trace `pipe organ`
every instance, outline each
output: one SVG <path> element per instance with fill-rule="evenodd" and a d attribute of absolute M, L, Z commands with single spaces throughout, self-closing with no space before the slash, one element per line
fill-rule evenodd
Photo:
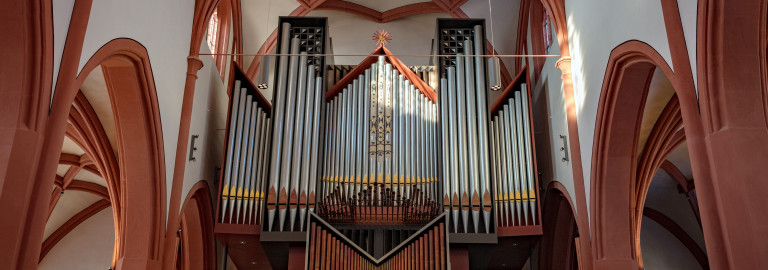
<path fill-rule="evenodd" d="M 498 225 L 506 227 L 511 226 L 525 226 L 538 224 L 537 214 L 538 208 L 536 202 L 535 181 L 532 161 L 532 152 L 530 118 L 528 107 L 529 102 L 526 84 L 521 84 L 519 90 L 514 92 L 513 96 L 501 100 L 503 105 L 493 117 L 491 124 L 493 176 L 495 180 L 497 209 Z"/>
<path fill-rule="evenodd" d="M 353 265 L 371 269 L 410 268 L 419 269 L 434 263 L 441 268 L 449 268 L 449 243 L 496 243 L 497 237 L 541 234 L 534 146 L 531 122 L 530 96 L 525 81 L 525 67 L 491 107 L 486 97 L 490 87 L 483 20 L 438 19 L 433 51 L 441 55 L 431 60 L 436 66 L 406 66 L 382 45 L 356 66 L 327 64 L 324 54 L 333 48 L 327 48 L 328 31 L 325 18 L 280 17 L 277 51 L 279 55 L 274 63 L 273 109 L 241 73 L 234 78 L 217 223 L 259 225 L 260 242 L 306 242 L 307 267 L 329 269 Z"/>
<path fill-rule="evenodd" d="M 433 207 L 437 204 L 434 199 L 438 191 L 437 166 L 437 148 L 433 140 L 436 129 L 436 105 L 431 98 L 429 91 L 423 84 L 415 85 L 409 80 L 413 74 L 405 68 L 406 75 L 400 73 L 402 68 L 388 61 L 386 56 L 378 56 L 370 66 L 361 65 L 346 76 L 348 83 L 342 81 L 338 88 L 330 90 L 327 98 L 326 111 L 329 135 L 326 141 L 325 166 L 320 184 L 321 197 L 326 197 L 336 190 L 335 196 L 340 196 L 344 202 L 348 201 L 370 208 L 353 208 L 359 222 L 374 222 L 378 219 L 402 218 L 405 213 L 412 210 L 399 207 L 409 203 L 419 207 Z"/>
<path fill-rule="evenodd" d="M 310 226 L 305 257 L 306 269 L 438 269 L 449 269 L 448 238 L 445 227 L 445 214 L 441 215 L 410 236 L 381 257 L 375 258 L 337 230 L 331 224 L 327 223 L 316 215 L 312 214 L 310 218 Z"/>
<path fill-rule="evenodd" d="M 220 193 L 221 197 L 218 210 L 219 222 L 235 224 L 259 224 L 263 207 L 264 193 L 262 188 L 268 173 L 266 163 L 270 140 L 269 136 L 271 125 L 271 105 L 236 66 L 233 70 L 234 84 L 231 94 L 231 101 L 229 107 L 228 123 L 226 144 L 225 163 Z"/>
<path fill-rule="evenodd" d="M 319 167 L 319 152 L 321 128 L 320 115 L 322 110 L 323 84 L 323 58 L 310 55 L 324 53 L 325 29 L 325 19 L 311 19 L 309 21 L 296 19 L 294 23 L 283 21 L 279 29 L 280 36 L 278 43 L 279 53 L 289 56 L 280 56 L 277 64 L 275 96 L 275 118 L 271 135 L 273 139 L 270 164 L 270 175 L 267 198 L 267 218 L 266 231 L 305 231 L 305 215 L 314 208 Z"/>
<path fill-rule="evenodd" d="M 441 122 L 442 136 L 444 188 L 443 203 L 445 209 L 451 211 L 453 232 L 479 232 L 488 233 L 493 232 L 491 224 L 492 193 L 488 162 L 487 101 L 485 95 L 485 60 L 481 57 L 466 57 L 462 55 L 484 55 L 482 25 L 475 25 L 471 27 L 439 29 L 440 54 L 453 54 L 457 56 L 441 59 L 441 69 L 445 75 L 440 82 L 440 99 L 442 106 Z"/>

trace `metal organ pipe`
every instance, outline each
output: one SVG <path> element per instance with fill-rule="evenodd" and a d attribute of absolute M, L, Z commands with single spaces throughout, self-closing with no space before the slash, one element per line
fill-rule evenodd
<path fill-rule="evenodd" d="M 450 193 L 449 161 L 451 160 L 449 131 L 447 93 L 447 79 L 443 77 L 440 81 L 439 102 L 440 115 L 441 141 L 442 165 L 443 193 L 443 206 L 445 211 L 450 211 L 451 202 L 450 199 L 451 191 Z"/>
<path fill-rule="evenodd" d="M 463 164 L 460 160 L 459 141 L 458 133 L 459 135 L 457 101 L 455 73 L 455 69 L 452 67 L 447 68 L 448 80 L 448 101 L 449 123 L 450 150 L 451 154 L 452 169 L 451 178 L 452 185 L 451 194 L 451 201 L 454 232 L 458 233 L 459 222 L 458 222 L 460 207 L 460 202 L 459 198 L 461 189 L 460 187 L 461 179 L 460 163 Z"/>
<path fill-rule="evenodd" d="M 398 75 L 398 79 L 396 95 L 397 100 L 395 105 L 397 109 L 397 129 L 396 133 L 397 141 L 395 144 L 396 149 L 397 165 L 398 170 L 396 174 L 397 186 L 397 193 L 402 195 L 404 188 L 407 184 L 405 183 L 404 172 L 405 164 L 404 160 L 405 144 L 404 127 L 405 129 L 404 112 L 405 106 L 403 94 L 407 85 L 407 82 L 402 74 Z"/>
<path fill-rule="evenodd" d="M 536 196 L 534 170 L 532 158 L 531 128 L 528 95 L 526 85 L 521 83 L 520 90 L 515 92 L 506 101 L 502 108 L 494 118 L 491 124 L 491 144 L 492 174 L 496 182 L 494 186 L 497 190 L 496 206 L 502 209 L 496 209 L 500 219 L 498 226 L 525 226 L 538 225 Z"/>
<path fill-rule="evenodd" d="M 243 196 L 243 223 L 249 223 L 251 219 L 251 205 L 255 187 L 254 184 L 257 172 L 257 164 L 256 159 L 259 148 L 259 142 L 256 138 L 261 138 L 260 129 L 259 130 L 261 122 L 259 117 L 261 112 L 261 109 L 256 102 L 254 102 L 252 112 L 252 132 L 249 139 L 250 143 L 249 152 L 246 163 L 248 167 L 246 175 Z"/>
<path fill-rule="evenodd" d="M 258 123 L 256 148 L 252 166 L 254 167 L 251 180 L 251 185 L 253 188 L 253 199 L 250 200 L 247 213 L 249 214 L 247 223 L 255 223 L 259 222 L 261 205 L 256 203 L 256 201 L 261 201 L 264 197 L 261 191 L 261 181 L 263 178 L 262 170 L 263 156 L 266 151 L 266 137 L 267 124 L 266 126 L 267 119 L 264 111 L 260 107 L 258 111 Z"/>
<path fill-rule="evenodd" d="M 359 148 L 358 136 L 350 136 L 351 142 L 351 151 L 349 151 L 350 159 L 351 171 L 350 184 L 348 185 L 350 189 L 350 194 L 357 194 L 359 185 L 358 182 L 358 167 L 359 161 L 357 157 L 358 148 Z M 356 78 L 353 82 L 351 92 L 352 97 L 351 100 L 352 107 L 355 107 L 359 106 L 360 98 L 359 84 L 361 83 Z M 357 130 L 360 123 L 358 115 L 359 114 L 359 110 L 352 109 L 350 117 L 352 118 L 351 125 L 352 125 L 351 130 Z"/>
<path fill-rule="evenodd" d="M 341 148 L 340 153 L 340 172 L 341 180 L 338 182 L 345 185 L 343 187 L 348 195 L 349 181 L 350 175 L 349 164 L 350 160 L 349 153 L 349 149 L 351 144 L 349 136 L 344 136 L 340 131 L 340 144 Z M 342 131 L 347 131 L 350 127 L 349 119 L 350 109 L 350 93 L 349 89 L 345 89 L 345 91 L 341 95 L 341 101 L 342 107 L 341 111 L 339 115 L 341 119 L 340 126 Z"/>
<path fill-rule="evenodd" d="M 243 178 L 245 170 L 245 152 L 247 145 L 243 143 L 243 137 L 248 137 L 247 130 L 246 130 L 249 125 L 252 96 L 246 96 L 245 101 L 241 100 L 241 109 L 243 109 L 238 120 L 238 128 L 236 140 L 236 147 L 235 156 L 233 160 L 235 162 L 234 169 L 236 171 L 235 178 L 232 182 L 232 187 L 230 190 L 230 198 L 234 197 L 234 201 L 230 200 L 229 213 L 229 223 L 232 223 L 234 215 L 236 215 L 234 211 L 235 207 L 239 200 L 237 199 L 241 180 Z"/>
<path fill-rule="evenodd" d="M 326 128 L 327 132 L 326 148 L 329 150 L 325 151 L 327 155 L 325 159 L 326 161 L 325 180 L 323 183 L 323 197 L 328 194 L 332 183 L 335 181 L 335 162 L 331 162 L 335 160 L 336 152 L 336 127 L 338 122 L 336 120 L 337 98 L 332 99 L 327 106 Z"/>
<path fill-rule="evenodd" d="M 235 223 L 239 223 L 241 216 L 241 208 L 243 205 L 243 199 L 246 195 L 247 189 L 244 185 L 250 177 L 250 157 L 252 150 L 252 145 L 254 134 L 253 135 L 255 120 L 255 109 L 256 105 L 252 101 L 253 97 L 249 95 L 246 98 L 246 109 L 245 120 L 243 126 L 243 139 L 240 161 L 240 173 L 237 179 L 235 190 L 236 190 L 235 210 L 235 214 L 230 216 L 230 223 L 231 221 L 231 216 L 235 216 Z"/>
<path fill-rule="evenodd" d="M 299 182 L 298 202 L 300 226 L 300 231 L 304 226 L 304 221 L 307 205 L 307 197 L 309 190 L 309 186 L 310 174 L 316 174 L 309 171 L 312 164 L 311 155 L 311 139 L 315 134 L 312 133 L 314 124 L 312 115 L 315 106 L 313 102 L 314 101 L 315 71 L 315 66 L 311 65 L 307 68 L 306 81 L 306 94 L 304 100 L 304 116 L 303 123 L 307 128 L 302 135 L 300 144 L 302 147 L 301 151 L 296 151 L 293 153 L 301 152 L 301 178 Z"/>
<path fill-rule="evenodd" d="M 517 200 L 514 190 L 514 172 L 512 160 L 512 147 L 510 138 L 509 123 L 510 114 L 509 113 L 509 107 L 506 103 L 500 113 L 499 119 L 500 127 L 501 145 L 505 152 L 503 156 L 504 160 L 504 171 L 506 174 L 503 179 L 504 186 L 503 192 L 507 195 L 508 199 L 506 202 L 508 214 L 510 213 L 509 219 L 512 225 L 516 224 L 517 219 L 514 218 L 514 213 L 518 212 L 514 207 Z"/>
<path fill-rule="evenodd" d="M 469 169 L 469 159 L 467 131 L 467 124 L 465 118 L 467 117 L 466 98 L 466 93 L 461 88 L 466 88 L 464 64 L 464 59 L 462 54 L 457 54 L 456 60 L 457 74 L 457 91 L 458 123 L 458 137 L 459 155 L 458 157 L 461 162 L 460 166 L 461 172 L 459 180 L 459 187 L 460 203 L 463 220 L 464 232 L 469 231 L 468 223 L 469 213 L 471 205 L 469 202 L 470 197 L 467 193 L 468 185 L 471 180 L 471 175 Z"/>
<path fill-rule="evenodd" d="M 538 220 L 536 214 L 538 209 L 537 208 L 535 192 L 535 186 L 533 174 L 534 169 L 532 165 L 532 148 L 530 127 L 529 106 L 528 108 L 529 102 L 527 88 L 524 83 L 521 87 L 522 99 L 521 98 L 523 117 L 522 121 L 524 126 L 524 141 L 526 148 L 525 157 L 527 162 L 526 173 L 529 180 L 528 185 L 529 204 L 531 209 L 532 217 L 532 224 L 536 224 Z"/>
<path fill-rule="evenodd" d="M 376 161 L 377 157 L 376 135 L 378 114 L 376 105 L 378 100 L 377 96 L 378 92 L 377 87 L 378 76 L 377 73 L 378 65 L 372 65 L 370 69 L 370 76 L 368 81 L 370 94 L 369 95 L 369 108 L 368 112 L 369 118 L 368 123 L 369 127 L 367 132 L 368 150 L 369 175 L 368 184 L 369 186 L 377 181 L 377 166 Z"/>
<path fill-rule="evenodd" d="M 274 113 L 275 121 L 274 125 L 278 127 L 272 130 L 272 137 L 277 139 L 275 146 L 272 150 L 270 170 L 270 187 L 268 195 L 270 199 L 268 207 L 268 230 L 272 230 L 276 209 L 280 184 L 280 174 L 279 167 L 283 152 L 281 150 L 283 142 L 284 111 L 286 106 L 285 96 L 287 91 L 286 86 L 286 78 L 282 75 L 287 73 L 289 56 L 279 56 L 278 84 L 274 91 L 277 95 L 273 113 Z M 291 25 L 288 23 L 281 24 L 281 44 L 279 54 L 285 54 L 289 52 L 290 40 L 290 29 Z"/>
<path fill-rule="evenodd" d="M 314 97 L 313 127 L 312 131 L 313 131 L 312 141 L 311 159 L 310 180 L 308 183 L 308 207 L 310 212 L 315 209 L 316 197 L 317 177 L 319 173 L 318 168 L 320 161 L 318 156 L 320 121 L 321 106 L 323 101 L 324 94 L 323 83 L 323 78 L 320 76 L 315 76 L 315 85 L 314 89 L 315 93 Z"/>
<path fill-rule="evenodd" d="M 229 132 L 228 136 L 226 160 L 233 161 L 235 147 L 232 146 L 235 144 L 235 138 L 237 131 L 237 122 L 239 118 L 241 101 L 245 96 L 245 92 L 240 87 L 241 82 L 238 79 L 234 84 L 233 95 L 233 100 L 230 111 L 230 115 Z M 231 189 L 232 170 L 233 164 L 227 163 L 224 176 L 224 186 L 222 190 L 226 191 L 228 195 L 232 194 Z M 230 202 L 230 199 L 222 197 L 221 208 L 221 222 L 225 220 L 227 206 Z"/>
<path fill-rule="evenodd" d="M 298 198 L 301 191 L 301 180 L 305 178 L 301 176 L 302 158 L 302 135 L 305 124 L 303 116 L 305 107 L 307 82 L 307 68 L 305 64 L 307 60 L 307 56 L 306 52 L 301 52 L 299 58 L 298 85 L 296 89 L 295 115 L 292 114 L 294 122 L 292 146 L 291 170 L 290 168 L 291 177 L 288 186 L 288 201 L 287 205 L 289 209 L 290 225 L 290 231 L 293 231 L 297 218 L 296 214 L 298 206 Z"/>
<path fill-rule="evenodd" d="M 366 109 L 370 107 L 371 97 L 371 73 L 374 67 L 372 67 L 364 72 L 362 84 L 363 96 L 362 109 L 363 107 L 363 128 L 360 135 L 362 139 L 363 156 L 360 158 L 363 166 L 362 175 L 366 186 L 370 185 L 371 174 L 370 173 L 370 128 L 371 118 L 370 111 Z"/>
<path fill-rule="evenodd" d="M 336 177 L 337 181 L 332 181 L 324 193 L 324 200 L 343 205 L 344 209 L 356 209 L 352 215 L 373 215 L 384 220 L 390 220 L 406 211 L 415 211 L 411 208 L 401 208 L 404 198 L 411 199 L 407 203 L 426 209 L 424 205 L 435 196 L 439 189 L 435 174 L 436 166 L 434 157 L 437 150 L 434 144 L 435 128 L 435 105 L 424 95 L 394 66 L 383 57 L 379 59 L 354 79 L 348 79 L 349 84 L 328 101 L 329 107 L 338 109 L 329 117 L 329 131 L 335 139 L 326 142 L 333 151 L 326 165 L 326 177 Z"/>
<path fill-rule="evenodd" d="M 288 85 L 285 102 L 286 108 L 285 114 L 286 124 L 280 128 L 285 129 L 283 140 L 285 143 L 282 148 L 282 156 L 280 170 L 280 191 L 278 194 L 278 208 L 280 232 L 284 229 L 285 219 L 287 215 L 287 207 L 289 202 L 288 198 L 291 186 L 291 156 L 293 144 L 291 140 L 293 139 L 295 115 L 295 109 L 297 89 L 298 73 L 298 63 L 299 57 L 290 57 L 288 76 Z M 298 38 L 291 38 L 291 54 L 298 54 L 299 44 Z"/>
<path fill-rule="evenodd" d="M 262 141 L 258 151 L 271 151 L 269 172 L 266 167 L 267 156 L 257 157 L 257 172 L 263 175 L 269 174 L 269 191 L 267 195 L 267 215 L 268 223 L 265 230 L 270 231 L 297 230 L 302 231 L 306 229 L 306 222 L 307 209 L 313 209 L 315 204 L 319 159 L 318 154 L 320 120 L 324 93 L 322 79 L 317 72 L 317 66 L 308 65 L 308 53 L 299 51 L 299 38 L 290 38 L 290 24 L 284 22 L 281 27 L 281 41 L 280 52 L 299 56 L 279 56 L 279 67 L 277 71 L 277 85 L 275 89 L 275 126 L 269 125 L 269 120 L 264 120 L 263 126 L 258 133 L 273 134 Z M 325 151 L 327 157 L 332 157 L 333 151 L 328 147 Z M 330 119 L 332 114 L 326 113 L 326 123 L 334 123 Z M 255 181 L 254 186 L 262 185 L 262 181 Z M 332 136 L 325 136 L 326 141 L 330 141 Z M 264 194 L 257 193 L 256 197 L 263 197 Z M 275 229 L 275 219 L 279 221 Z M 274 146 L 270 140 L 275 139 Z M 328 178 L 327 173 L 323 179 Z"/>
<path fill-rule="evenodd" d="M 384 101 L 379 107 L 383 106 L 384 112 L 384 144 L 383 148 L 384 154 L 384 170 L 383 177 L 384 175 L 383 184 L 391 186 L 392 153 L 392 106 L 391 102 L 392 82 L 391 80 L 392 76 L 392 67 L 389 63 L 385 64 L 384 81 L 384 93 L 383 97 Z"/>
<path fill-rule="evenodd" d="M 528 180 L 525 172 L 527 163 L 524 157 L 525 146 L 522 139 L 522 114 L 520 110 L 520 101 L 518 91 L 514 100 L 514 106 L 515 110 L 513 112 L 515 123 L 513 131 L 517 144 L 517 154 L 519 178 L 518 186 L 520 194 L 520 200 L 523 210 L 523 215 L 524 224 L 528 226 L 528 219 L 529 217 L 528 212 L 529 208 L 527 206 L 527 184 Z"/>
<path fill-rule="evenodd" d="M 342 122 L 340 118 L 342 113 L 341 110 L 343 108 L 342 99 L 342 94 L 336 97 L 334 105 L 334 139 L 335 139 L 333 144 L 334 148 L 333 160 L 335 161 L 333 165 L 333 180 L 332 184 L 335 185 L 341 182 L 341 169 L 340 171 L 341 161 L 340 157 L 341 155 L 341 138 Z M 326 193 L 330 193 L 334 186 L 329 186 L 328 192 L 327 190 Z"/>
<path fill-rule="evenodd" d="M 499 154 L 501 147 L 499 144 L 498 135 L 498 115 L 491 122 L 491 147 L 490 147 L 492 155 L 491 160 L 492 160 L 491 167 L 493 171 L 494 187 L 496 191 L 496 196 L 494 201 L 498 207 L 495 207 L 496 211 L 497 224 L 500 226 L 506 226 L 506 214 L 504 210 L 502 210 L 507 208 L 501 206 L 505 198 L 502 192 L 504 189 L 501 188 L 502 174 L 502 164 Z"/>
<path fill-rule="evenodd" d="M 363 165 L 365 162 L 364 150 L 365 146 L 364 143 L 365 141 L 364 136 L 354 136 L 355 144 L 355 148 L 353 160 L 355 167 L 355 181 L 355 188 L 353 194 L 355 195 L 354 199 L 359 199 L 359 194 L 362 190 L 364 175 Z M 355 90 L 355 99 L 354 106 L 357 108 L 365 108 L 364 84 L 365 85 L 364 75 L 360 74 L 353 83 Z M 356 125 L 354 130 L 356 134 L 364 134 L 365 128 L 364 122 L 365 118 L 364 114 L 362 110 L 355 110 L 355 121 Z"/>
<path fill-rule="evenodd" d="M 265 141 L 270 137 L 266 135 L 266 124 L 270 121 L 264 106 L 256 96 L 258 90 L 252 85 L 247 85 L 239 80 L 235 80 L 229 112 L 229 125 L 226 143 L 226 154 L 224 158 L 224 173 L 222 181 L 222 190 L 218 222 L 234 224 L 255 224 L 260 223 L 259 215 L 263 191 L 261 183 L 265 177 L 261 164 L 266 154 Z"/>
<path fill-rule="evenodd" d="M 488 156 L 489 158 L 488 142 L 489 138 L 488 133 L 488 112 L 486 94 L 486 89 L 485 58 L 478 56 L 474 56 L 475 72 L 475 76 L 477 83 L 477 109 L 479 133 L 479 151 L 480 173 L 480 193 L 482 197 L 481 204 L 485 213 L 484 217 L 486 228 L 486 232 L 489 232 L 492 199 L 490 191 L 488 187 L 490 182 L 489 167 Z M 480 34 L 484 32 L 481 25 L 474 26 L 474 40 L 473 51 L 475 55 L 479 55 L 483 54 L 482 46 L 486 43 Z"/>
<path fill-rule="evenodd" d="M 525 217 L 521 212 L 528 210 L 522 207 L 521 186 L 522 181 L 520 173 L 521 169 L 520 163 L 518 159 L 519 157 L 519 146 L 517 140 L 517 134 L 516 130 L 517 116 L 515 109 L 514 100 L 510 99 L 508 104 L 507 119 L 507 128 L 509 131 L 509 142 L 511 146 L 511 167 L 513 171 L 513 192 L 515 199 L 515 204 L 517 211 L 517 218 L 520 225 L 526 222 Z"/>
<path fill-rule="evenodd" d="M 476 95 L 475 84 L 474 62 L 472 58 L 468 57 L 464 60 L 466 76 L 466 93 L 467 119 L 468 125 L 467 130 L 469 155 L 469 168 L 470 176 L 469 183 L 470 191 L 469 189 L 471 207 L 473 220 L 474 230 L 478 230 L 478 226 L 480 206 L 480 201 L 478 189 L 480 178 L 478 167 L 478 154 L 477 121 L 476 116 L 478 113 L 476 110 Z M 468 55 L 472 50 L 472 44 L 470 40 L 464 40 L 464 48 Z"/>

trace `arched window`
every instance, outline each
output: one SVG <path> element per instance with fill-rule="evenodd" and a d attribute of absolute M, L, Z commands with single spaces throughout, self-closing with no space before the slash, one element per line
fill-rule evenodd
<path fill-rule="evenodd" d="M 232 17 L 231 1 L 226 1 L 222 0 L 214 10 L 209 20 L 205 38 L 206 43 L 210 49 L 211 53 L 216 54 L 213 56 L 218 70 L 223 80 L 227 69 L 227 63 L 231 57 L 220 55 L 229 53 L 229 40 L 230 26 L 232 23 Z"/>
<path fill-rule="evenodd" d="M 216 53 L 216 46 L 218 42 L 220 25 L 219 24 L 218 9 L 215 9 L 209 21 L 207 32 L 207 38 L 206 36 L 207 43 L 212 53 Z"/>

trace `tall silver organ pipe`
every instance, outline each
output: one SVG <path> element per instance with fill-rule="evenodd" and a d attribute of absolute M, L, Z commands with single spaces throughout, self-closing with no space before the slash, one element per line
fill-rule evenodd
<path fill-rule="evenodd" d="M 307 210 L 314 208 L 315 204 L 318 163 L 322 161 L 318 156 L 320 135 L 322 99 L 324 93 L 320 67 L 308 63 L 308 53 L 300 50 L 300 39 L 290 37 L 290 23 L 282 23 L 280 53 L 290 53 L 292 56 L 280 56 L 278 62 L 275 108 L 275 122 L 271 131 L 274 142 L 266 144 L 271 150 L 268 193 L 267 198 L 267 231 L 305 231 Z"/>
<path fill-rule="evenodd" d="M 456 83 L 455 79 L 455 70 L 453 67 L 449 67 L 447 71 L 448 83 L 448 110 L 449 114 L 448 119 L 450 143 L 450 155 L 452 163 L 451 165 L 452 171 L 449 178 L 445 176 L 445 181 L 450 181 L 452 184 L 451 192 L 448 194 L 451 199 L 453 222 L 454 232 L 457 233 L 459 226 L 459 213 L 461 210 L 459 197 L 461 196 L 461 188 L 462 176 L 459 164 L 463 165 L 463 161 L 460 162 L 460 157 L 463 152 L 459 151 L 459 140 L 458 136 L 459 132 L 459 128 L 458 123 L 459 121 L 457 105 Z"/>
<path fill-rule="evenodd" d="M 491 180 L 489 164 L 490 166 L 489 156 L 488 113 L 486 93 L 486 62 L 484 58 L 479 56 L 475 56 L 473 60 L 476 74 L 475 75 L 478 90 L 476 99 L 478 115 L 479 141 L 480 183 L 480 190 L 483 199 L 480 203 L 484 213 L 484 219 L 486 227 L 486 231 L 490 231 L 491 215 L 491 204 L 492 200 L 491 191 L 489 188 Z M 481 35 L 477 34 L 473 38 L 474 46 L 474 55 L 482 55 L 484 51 L 482 48 L 485 43 Z M 482 33 L 482 26 L 477 24 L 474 28 L 474 33 Z"/>
<path fill-rule="evenodd" d="M 287 78 L 281 74 L 286 74 L 288 67 L 288 61 L 290 57 L 286 56 L 281 56 L 278 61 L 279 67 L 277 81 L 277 86 L 273 92 L 277 95 L 273 103 L 275 104 L 274 109 L 275 120 L 272 132 L 272 137 L 274 141 L 274 146 L 271 151 L 270 180 L 270 185 L 267 196 L 269 198 L 267 207 L 268 211 L 268 225 L 267 230 L 272 230 L 277 207 L 278 193 L 280 185 L 279 179 L 280 175 L 279 171 L 280 163 L 282 158 L 283 134 L 284 129 L 282 128 L 285 124 L 284 115 L 286 104 L 285 98 L 286 94 L 286 88 Z M 281 27 L 281 38 L 282 42 L 279 51 L 280 55 L 289 53 L 290 42 L 284 42 L 289 40 L 290 34 L 290 23 L 283 23 Z"/>
<path fill-rule="evenodd" d="M 415 86 L 416 82 L 411 82 L 405 74 L 384 56 L 379 56 L 371 66 L 364 70 L 353 71 L 337 93 L 332 92 L 327 101 L 326 113 L 329 117 L 328 132 L 332 138 L 326 141 L 326 149 L 333 149 L 327 156 L 322 176 L 322 197 L 337 196 L 354 200 L 354 205 L 383 206 L 398 206 L 399 198 L 433 198 L 440 182 L 434 173 L 438 148 L 431 146 L 437 135 L 433 130 L 436 105 L 432 99 Z M 365 207 L 360 211 L 380 211 L 365 214 L 393 217 L 401 213 L 395 213 L 395 207 Z"/>
<path fill-rule="evenodd" d="M 499 110 L 495 112 L 491 123 L 492 155 L 493 160 L 491 167 L 494 177 L 497 196 L 495 200 L 499 218 L 498 225 L 504 227 L 540 225 L 537 217 L 538 207 L 536 201 L 536 187 L 533 162 L 532 158 L 533 154 L 529 108 L 529 98 L 526 84 L 520 84 L 519 88 L 515 87 L 509 95 L 502 95 L 507 99 L 501 100 L 502 104 Z"/>
<path fill-rule="evenodd" d="M 292 183 L 290 175 L 291 173 L 291 152 L 293 145 L 292 139 L 294 131 L 295 109 L 297 89 L 297 84 L 299 69 L 298 57 L 294 56 L 289 59 L 288 82 L 285 98 L 285 125 L 281 127 L 284 131 L 282 139 L 284 143 L 282 147 L 278 150 L 282 152 L 281 156 L 279 173 L 280 175 L 280 191 L 278 194 L 278 202 L 279 226 L 281 232 L 285 226 L 284 223 L 287 216 L 288 197 L 291 191 Z M 297 38 L 291 38 L 291 49 L 290 53 L 294 55 L 299 53 L 299 46 Z"/>
<path fill-rule="evenodd" d="M 269 105 L 258 92 L 257 88 L 250 83 L 245 83 L 237 78 L 233 85 L 232 98 L 229 110 L 229 120 L 224 161 L 224 172 L 222 176 L 222 182 L 218 222 L 222 223 L 255 225 L 260 223 L 260 206 L 263 199 L 263 185 L 265 176 L 261 173 L 265 167 L 261 158 L 267 151 L 263 144 L 269 139 L 265 127 L 269 125 L 268 109 Z"/>
<path fill-rule="evenodd" d="M 442 192 L 444 207 L 450 206 L 453 231 L 459 233 L 492 233 L 496 226 L 492 226 L 493 214 L 493 187 L 489 163 L 492 154 L 489 149 L 488 114 L 486 72 L 486 59 L 479 56 L 463 56 L 467 55 L 483 55 L 485 44 L 481 24 L 471 28 L 473 38 L 459 39 L 461 51 L 451 61 L 454 65 L 446 67 L 445 76 L 441 81 L 441 92 L 445 90 L 440 99 L 440 130 L 442 134 L 443 161 L 441 173 L 446 181 Z"/>

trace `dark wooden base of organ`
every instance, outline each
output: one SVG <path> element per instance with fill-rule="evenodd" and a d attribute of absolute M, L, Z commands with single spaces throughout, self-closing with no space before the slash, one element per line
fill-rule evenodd
<path fill-rule="evenodd" d="M 309 222 L 309 234 L 306 249 L 306 269 L 446 269 L 450 268 L 448 249 L 448 235 L 446 229 L 446 215 L 442 214 L 402 241 L 388 252 L 384 253 L 382 243 L 375 247 L 373 255 L 315 214 L 311 214 Z M 377 238 L 384 240 L 384 228 L 373 230 L 374 235 L 367 238 L 375 242 Z"/>

